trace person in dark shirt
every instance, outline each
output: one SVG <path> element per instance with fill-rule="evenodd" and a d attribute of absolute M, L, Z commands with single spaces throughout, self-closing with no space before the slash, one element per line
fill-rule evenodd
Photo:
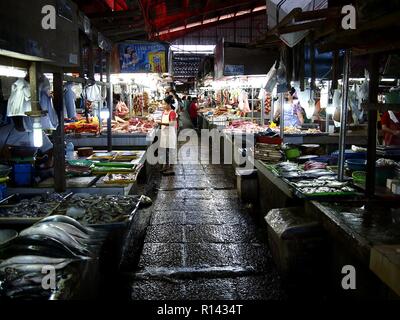
<path fill-rule="evenodd" d="M 198 108 L 197 104 L 198 100 L 196 97 L 194 97 L 191 102 L 189 106 L 189 115 L 192 122 L 194 128 L 197 129 L 197 120 L 198 112 L 197 114 Z"/>

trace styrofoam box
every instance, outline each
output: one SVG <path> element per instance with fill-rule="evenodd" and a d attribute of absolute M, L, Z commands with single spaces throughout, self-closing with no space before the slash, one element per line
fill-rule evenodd
<path fill-rule="evenodd" d="M 393 183 L 400 183 L 400 180 L 398 179 L 387 179 L 387 183 L 386 184 L 387 188 L 391 190 L 392 188 Z"/>
<path fill-rule="evenodd" d="M 286 0 L 282 5 L 279 10 L 279 14 L 278 18 L 280 22 L 288 13 L 289 13 L 295 8 L 300 8 L 304 11 L 309 11 L 313 10 L 324 9 L 328 7 L 328 0 Z M 267 11 L 268 17 L 268 26 L 270 29 L 277 25 L 277 5 L 283 0 L 266 0 Z M 300 31 L 282 35 L 281 34 L 280 39 L 284 42 L 290 47 L 294 46 L 302 40 L 307 35 L 308 31 Z"/>
<path fill-rule="evenodd" d="M 392 184 L 392 193 L 396 194 L 400 194 L 400 181 L 399 183 L 395 182 L 393 183 Z"/>

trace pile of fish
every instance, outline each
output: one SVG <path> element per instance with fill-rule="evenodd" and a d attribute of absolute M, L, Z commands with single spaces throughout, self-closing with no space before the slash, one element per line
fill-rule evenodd
<path fill-rule="evenodd" d="M 5 202 L 0 204 L 0 217 L 7 217 L 30 218 L 37 218 L 44 217 L 52 213 L 55 209 L 64 199 L 62 195 L 55 193 L 50 194 L 46 194 L 30 198 L 20 199 L 18 195 L 16 195 Z"/>
<path fill-rule="evenodd" d="M 3 299 L 44 299 L 48 300 L 50 296 L 58 292 L 65 291 L 64 288 L 70 285 L 69 282 L 78 277 L 78 270 L 75 263 L 77 260 L 66 258 L 55 258 L 43 256 L 23 255 L 19 255 L 3 261 L 0 265 L 0 301 Z M 53 290 L 42 287 L 46 282 L 44 271 L 55 270 L 55 282 L 56 288 Z M 68 295 L 64 295 L 64 298 L 68 298 Z"/>
<path fill-rule="evenodd" d="M 300 168 L 298 164 L 291 162 L 282 162 L 275 166 L 276 169 L 282 177 L 290 180 L 297 179 L 314 179 L 326 176 L 335 176 L 335 173 L 331 171 L 326 169 L 326 165 L 322 166 L 319 168 L 312 168 L 312 166 L 307 166 L 307 171 Z"/>
<path fill-rule="evenodd" d="M 309 194 L 334 193 L 336 194 L 341 193 L 352 192 L 356 191 L 352 187 L 348 186 L 348 182 L 343 182 L 337 181 L 334 176 L 323 176 L 319 178 L 314 180 L 303 180 L 296 182 L 292 182 L 292 185 L 297 188 L 298 191 L 306 195 Z"/>
<path fill-rule="evenodd" d="M 83 266 L 89 262 L 98 259 L 101 247 L 107 236 L 107 232 L 86 227 L 70 217 L 56 215 L 48 217 L 21 232 L 19 236 L 5 243 L 0 246 L 0 267 L 0 298 L 23 299 L 48 299 L 58 292 L 63 291 L 70 291 L 71 284 L 77 284 L 82 276 Z M 45 277 L 52 269 L 55 273 L 54 288 L 44 286 L 50 278 Z"/>
<path fill-rule="evenodd" d="M 80 193 L 82 194 L 75 194 L 64 202 L 59 208 L 59 212 L 75 219 L 85 225 L 92 224 L 105 224 L 109 223 L 122 222 L 127 220 L 138 205 L 141 200 L 141 196 L 130 195 L 126 196 L 120 195 L 98 195 L 86 194 Z"/>

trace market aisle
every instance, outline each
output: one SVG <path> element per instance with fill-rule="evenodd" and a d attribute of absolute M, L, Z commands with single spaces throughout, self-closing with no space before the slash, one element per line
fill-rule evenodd
<path fill-rule="evenodd" d="M 231 166 L 215 165 L 200 165 L 176 165 L 176 176 L 162 178 L 157 198 L 154 204 L 150 224 L 148 228 L 143 249 L 132 287 L 131 298 L 135 300 L 163 299 L 279 299 L 284 296 L 266 244 L 266 237 L 263 230 L 258 230 L 247 209 L 240 203 L 234 185 L 234 178 Z"/>

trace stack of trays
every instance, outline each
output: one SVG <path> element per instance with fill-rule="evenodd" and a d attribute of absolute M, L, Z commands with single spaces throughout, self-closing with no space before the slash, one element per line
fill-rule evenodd
<path fill-rule="evenodd" d="M 281 160 L 282 156 L 280 149 L 280 145 L 267 144 L 261 143 L 257 143 L 255 147 L 254 155 L 255 159 L 270 162 L 277 162 Z"/>

